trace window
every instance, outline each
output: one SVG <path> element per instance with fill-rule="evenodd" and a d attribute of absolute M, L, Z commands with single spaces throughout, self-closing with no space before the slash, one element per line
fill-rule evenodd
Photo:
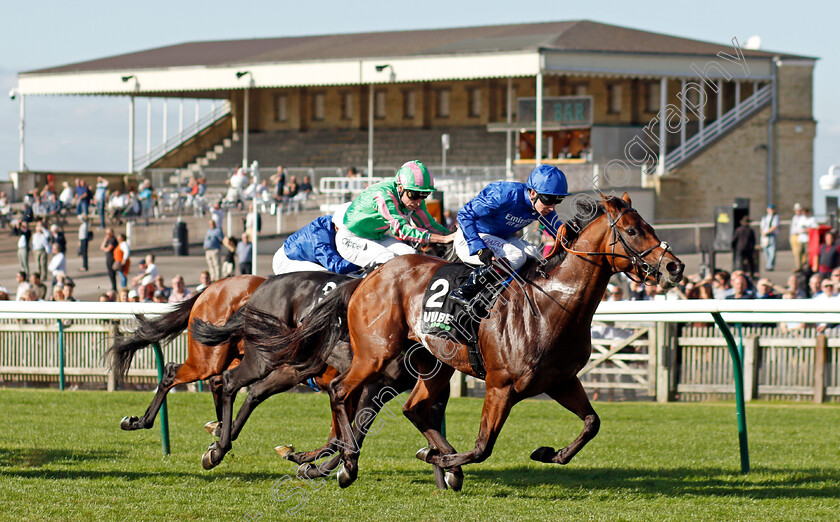
<path fill-rule="evenodd" d="M 573 87 L 572 91 L 574 95 L 578 96 L 582 96 L 587 95 L 588 87 L 586 84 L 575 84 Z"/>
<path fill-rule="evenodd" d="M 468 116 L 472 118 L 480 117 L 481 113 L 481 90 L 477 88 L 469 88 L 468 91 Z"/>
<path fill-rule="evenodd" d="M 645 108 L 646 112 L 657 113 L 660 109 L 660 82 L 647 82 L 646 87 Z"/>
<path fill-rule="evenodd" d="M 312 100 L 312 119 L 316 121 L 324 121 L 325 101 L 325 93 L 314 93 Z"/>
<path fill-rule="evenodd" d="M 353 120 L 353 93 L 347 92 L 342 94 L 342 103 L 341 112 L 343 120 Z"/>
<path fill-rule="evenodd" d="M 403 92 L 403 119 L 415 119 L 415 101 L 416 97 L 415 92 L 416 91 L 410 90 Z"/>
<path fill-rule="evenodd" d="M 286 122 L 288 118 L 288 99 L 287 95 L 283 94 L 275 95 L 275 102 L 274 107 L 275 109 L 274 118 L 276 122 Z"/>
<path fill-rule="evenodd" d="M 450 89 L 442 89 L 437 92 L 437 102 L 436 106 L 438 118 L 448 118 L 450 115 Z"/>
<path fill-rule="evenodd" d="M 610 84 L 607 89 L 608 95 L 608 113 L 613 114 L 617 114 L 621 113 L 622 107 L 622 84 Z"/>
<path fill-rule="evenodd" d="M 374 114 L 376 119 L 384 119 L 386 114 L 386 91 L 376 91 L 374 97 Z"/>

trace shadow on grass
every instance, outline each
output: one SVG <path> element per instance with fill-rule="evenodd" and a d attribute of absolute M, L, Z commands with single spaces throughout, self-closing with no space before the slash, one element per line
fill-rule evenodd
<path fill-rule="evenodd" d="M 713 497 L 776 498 L 837 498 L 840 494 L 840 471 L 832 470 L 776 468 L 759 468 L 746 475 L 733 473 L 731 469 L 715 468 L 681 468 L 659 469 L 630 468 L 538 469 L 521 466 L 502 470 L 489 470 L 475 469 L 466 471 L 465 489 L 472 482 L 476 487 L 484 489 L 495 484 L 526 489 L 532 487 L 555 485 L 572 490 L 612 490 L 616 488 L 631 490 L 637 495 L 659 496 L 664 495 L 673 497 L 688 495 Z"/>
<path fill-rule="evenodd" d="M 13 467 L 36 468 L 56 462 L 87 462 L 101 460 L 112 460 L 123 455 L 122 453 L 113 451 L 82 451 L 63 449 L 29 448 L 10 449 L 0 448 L 0 473 L 2 473 L 2 467 Z"/>

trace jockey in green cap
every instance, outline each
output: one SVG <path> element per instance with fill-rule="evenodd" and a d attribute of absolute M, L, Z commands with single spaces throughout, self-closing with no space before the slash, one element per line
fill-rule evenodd
<path fill-rule="evenodd" d="M 453 241 L 454 236 L 428 213 L 424 199 L 435 190 L 433 178 L 424 164 L 417 160 L 406 162 L 399 170 L 394 179 L 378 183 L 369 187 L 353 201 L 346 212 L 336 235 L 337 250 L 342 257 L 354 264 L 363 267 L 383 263 L 399 255 L 416 253 L 410 244 L 448 243 Z"/>

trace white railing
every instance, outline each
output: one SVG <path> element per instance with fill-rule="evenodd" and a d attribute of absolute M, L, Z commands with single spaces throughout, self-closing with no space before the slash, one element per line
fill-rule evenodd
<path fill-rule="evenodd" d="M 353 178 L 341 177 L 321 177 L 319 181 L 320 205 L 320 209 L 323 213 L 328 214 L 334 212 L 335 208 L 344 203 L 351 201 L 372 184 L 382 181 L 387 178 L 377 177 L 370 178 L 366 177 L 357 177 Z"/>
<path fill-rule="evenodd" d="M 665 171 L 675 168 L 694 154 L 700 151 L 705 145 L 726 132 L 769 102 L 772 96 L 772 84 L 767 84 L 758 90 L 748 98 L 737 104 L 719 119 L 704 127 L 703 131 L 696 134 L 666 155 L 664 163 Z"/>
<path fill-rule="evenodd" d="M 134 161 L 134 170 L 141 170 L 163 156 L 179 147 L 185 142 L 205 129 L 215 124 L 223 118 L 229 115 L 231 111 L 230 101 L 224 100 L 221 104 L 215 107 L 209 112 L 193 123 L 184 128 L 182 131 L 167 138 L 165 142 L 152 149 L 150 152 L 136 157 Z"/>

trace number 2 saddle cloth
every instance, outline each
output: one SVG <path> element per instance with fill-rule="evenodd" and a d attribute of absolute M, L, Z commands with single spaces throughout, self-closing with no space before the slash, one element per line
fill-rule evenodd
<path fill-rule="evenodd" d="M 435 335 L 467 346 L 471 366 L 478 377 L 483 379 L 486 374 L 478 344 L 478 331 L 482 320 L 487 319 L 495 302 L 510 282 L 512 278 L 490 270 L 486 280 L 480 281 L 482 285 L 481 290 L 471 302 L 469 307 L 465 308 L 449 299 L 449 293 L 463 283 L 474 268 L 460 263 L 452 263 L 441 266 L 432 277 L 424 294 L 421 327 L 422 333 Z"/>

